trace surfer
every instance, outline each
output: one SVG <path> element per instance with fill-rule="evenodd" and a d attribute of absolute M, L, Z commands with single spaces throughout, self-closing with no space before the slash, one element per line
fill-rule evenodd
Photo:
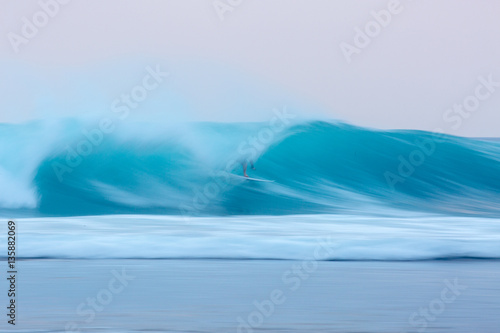
<path fill-rule="evenodd" d="M 247 171 L 247 163 L 248 165 L 247 161 L 245 160 L 246 161 L 242 161 L 241 163 L 243 167 L 243 171 L 244 177 L 250 177 L 247 174 L 246 169 Z M 254 170 L 256 169 L 253 163 L 253 161 L 249 160 L 248 162 L 249 162 L 252 169 Z"/>

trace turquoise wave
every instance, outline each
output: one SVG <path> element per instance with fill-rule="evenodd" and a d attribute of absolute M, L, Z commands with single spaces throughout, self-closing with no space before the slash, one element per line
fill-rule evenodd
<path fill-rule="evenodd" d="M 0 211 L 12 215 L 47 215 L 51 216 L 117 214 L 166 214 L 192 216 L 265 214 L 269 215 L 330 213 L 369 214 L 399 214 L 406 211 L 454 215 L 475 215 L 494 217 L 500 216 L 500 143 L 492 140 L 462 138 L 420 131 L 381 131 L 362 128 L 338 122 L 312 121 L 294 124 L 284 128 L 271 123 L 198 123 L 163 126 L 155 123 L 128 123 L 112 127 L 102 122 L 68 119 L 60 121 L 40 121 L 24 124 L 0 124 L 0 184 L 4 190 L 0 197 Z M 256 170 L 248 169 L 250 177 L 275 180 L 271 183 L 248 181 L 236 176 L 243 174 L 241 162 L 254 161 Z"/>

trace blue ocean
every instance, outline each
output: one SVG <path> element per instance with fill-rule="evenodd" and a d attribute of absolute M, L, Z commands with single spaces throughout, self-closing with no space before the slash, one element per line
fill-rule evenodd
<path fill-rule="evenodd" d="M 6 219 L 20 218 L 25 229 L 22 256 L 32 258 L 227 258 L 250 259 L 301 259 L 308 255 L 321 237 L 326 236 L 335 243 L 335 250 L 321 260 L 407 260 L 469 258 L 500 258 L 500 143 L 493 140 L 464 138 L 420 131 L 398 130 L 386 131 L 363 128 L 336 121 L 290 121 L 276 117 L 274 121 L 263 123 L 188 123 L 163 125 L 153 122 L 104 123 L 98 120 L 66 119 L 36 121 L 23 124 L 4 124 L 0 126 L 0 180 L 3 190 L 0 196 L 0 212 Z M 248 167 L 250 177 L 274 182 L 244 180 L 242 164 L 254 162 L 255 170 Z M 142 244 L 139 249 L 131 244 Z"/>
<path fill-rule="evenodd" d="M 361 332 L 386 333 L 419 332 L 498 333 L 500 234 L 500 142 L 493 139 L 465 138 L 420 131 L 366 129 L 337 121 L 293 119 L 281 110 L 267 123 L 171 123 L 159 121 L 122 121 L 118 118 L 69 118 L 0 125 L 0 217 L 15 224 L 15 250 L 17 331 L 28 332 L 262 332 Z M 12 332 L 12 326 L 1 322 L 0 332 Z M 0 248 L 8 249 L 7 237 L 0 237 Z M 5 264 L 9 260 L 5 250 L 0 253 Z M 9 280 L 4 280 L 1 290 L 8 290 Z M 245 164 L 249 179 L 243 177 Z"/>

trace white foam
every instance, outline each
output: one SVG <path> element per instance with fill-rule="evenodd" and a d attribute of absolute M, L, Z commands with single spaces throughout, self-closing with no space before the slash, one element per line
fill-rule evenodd
<path fill-rule="evenodd" d="M 318 260 L 415 260 L 468 257 L 477 258 L 500 258 L 500 220 L 492 219 L 437 217 L 401 218 L 382 218 L 327 215 L 302 215 L 271 217 L 267 216 L 200 218 L 185 219 L 177 216 L 151 216 L 116 215 L 112 216 L 57 218 L 33 218 L 16 220 L 22 233 L 22 257 L 82 258 L 187 258 L 292 259 L 296 260 L 315 259 L 316 250 L 321 246 L 328 249 Z M 0 246 L 4 246 L 6 239 L 0 239 Z"/>
<path fill-rule="evenodd" d="M 8 172 L 0 167 L 0 182 L 2 189 L 0 192 L 0 208 L 14 209 L 23 208 L 36 208 L 38 200 L 36 191 L 29 180 L 25 178 L 20 178 Z"/>

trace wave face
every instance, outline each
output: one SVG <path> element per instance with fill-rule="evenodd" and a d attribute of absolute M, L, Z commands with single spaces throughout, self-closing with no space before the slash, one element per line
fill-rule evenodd
<path fill-rule="evenodd" d="M 0 126 L 0 210 L 11 215 L 33 214 L 51 216 L 117 214 L 161 214 L 195 216 L 224 215 L 269 215 L 335 213 L 384 214 L 404 211 L 496 217 L 500 215 L 500 142 L 435 135 L 420 131 L 376 131 L 340 123 L 317 121 L 290 124 L 286 127 L 277 122 L 236 124 L 200 123 L 165 126 L 149 123 L 100 124 L 94 121 L 67 119 L 62 121 L 41 121 L 18 125 L 4 124 Z M 234 176 L 242 174 L 241 161 L 254 160 L 257 170 L 248 170 L 250 177 L 275 180 L 271 183 L 247 181 Z"/>

